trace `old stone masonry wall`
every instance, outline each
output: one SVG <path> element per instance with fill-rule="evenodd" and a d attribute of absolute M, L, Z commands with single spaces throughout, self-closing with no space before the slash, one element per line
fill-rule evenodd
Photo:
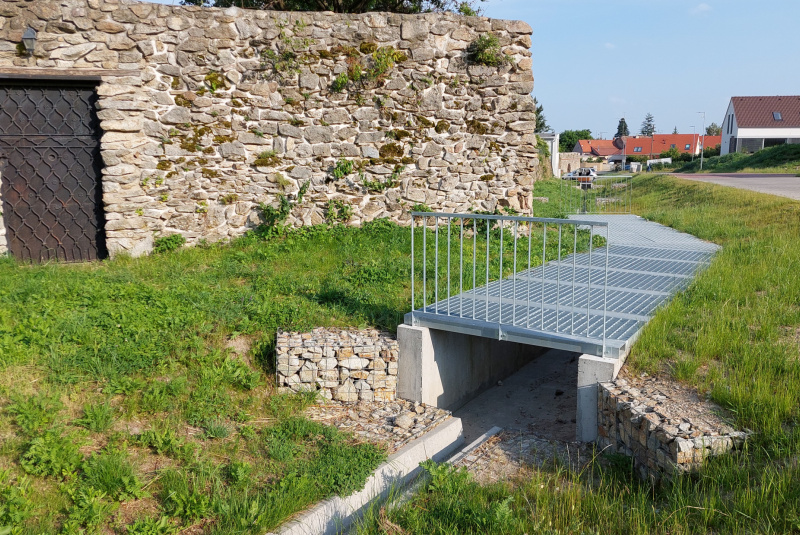
<path fill-rule="evenodd" d="M 354 224 L 382 217 L 407 222 L 409 209 L 418 204 L 445 211 L 488 210 L 505 207 L 528 213 L 532 184 L 538 176 L 530 51 L 530 25 L 520 22 L 444 14 L 402 15 L 382 13 L 343 15 L 330 13 L 250 11 L 161 5 L 120 0 L 4 0 L 0 9 L 0 74 L 25 71 L 35 74 L 98 74 L 102 79 L 98 87 L 106 235 L 110 253 L 150 251 L 154 237 L 180 232 L 190 242 L 237 236 L 261 221 L 260 202 L 279 208 L 281 196 L 292 202 L 307 188 L 288 216 L 289 224 L 305 225 L 337 220 Z M 477 38 L 496 36 L 503 58 L 498 67 L 468 64 L 465 51 Z M 34 56 L 21 56 L 17 47 L 28 25 L 39 32 Z"/>

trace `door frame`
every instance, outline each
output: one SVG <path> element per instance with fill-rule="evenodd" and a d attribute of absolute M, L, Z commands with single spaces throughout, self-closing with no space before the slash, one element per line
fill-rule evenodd
<path fill-rule="evenodd" d="M 57 87 L 58 83 L 65 83 L 87 86 L 92 86 L 98 102 L 101 98 L 97 91 L 102 82 L 102 77 L 97 73 L 90 74 L 66 72 L 54 73 L 47 69 L 0 69 L 0 84 L 8 83 L 25 87 Z M 105 225 L 107 221 L 103 198 L 103 175 L 102 171 L 104 167 L 101 142 L 103 134 L 102 121 L 99 121 L 96 133 L 98 141 L 97 162 L 99 172 L 97 178 L 100 195 L 96 209 L 100 212 L 100 217 L 96 247 L 98 260 L 107 258 L 109 254 Z M 0 254 L 10 253 L 7 232 L 2 210 L 3 203 L 2 194 L 2 187 L 0 187 Z M 0 153 L 0 184 L 2 184 L 2 173 L 5 166 L 4 158 Z M 95 107 L 95 112 L 100 112 L 99 108 Z"/>

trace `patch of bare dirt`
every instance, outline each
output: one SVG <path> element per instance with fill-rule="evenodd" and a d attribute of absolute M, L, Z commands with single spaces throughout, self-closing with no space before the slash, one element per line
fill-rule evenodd
<path fill-rule="evenodd" d="M 543 468 L 561 466 L 579 470 L 592 458 L 593 449 L 591 444 L 587 444 L 548 439 L 527 433 L 511 431 L 503 431 L 493 436 L 453 464 L 459 467 L 464 467 L 471 473 L 475 480 L 483 484 L 516 478 L 532 467 Z"/>

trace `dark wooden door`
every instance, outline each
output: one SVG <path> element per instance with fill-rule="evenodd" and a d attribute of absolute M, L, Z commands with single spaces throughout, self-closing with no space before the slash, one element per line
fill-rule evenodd
<path fill-rule="evenodd" d="M 102 202 L 100 145 L 100 130 L 95 108 L 97 98 L 94 85 L 59 83 L 55 85 L 0 82 L 0 167 L 3 214 L 9 250 L 17 259 L 36 262 L 55 260 L 71 262 L 95 260 L 106 256 Z"/>

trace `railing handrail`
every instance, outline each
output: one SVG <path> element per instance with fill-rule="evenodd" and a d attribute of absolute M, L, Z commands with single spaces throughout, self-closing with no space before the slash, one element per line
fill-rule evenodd
<path fill-rule="evenodd" d="M 430 212 L 419 212 L 411 211 L 411 217 L 433 217 L 457 219 L 473 219 L 496 220 L 556 224 L 575 225 L 591 225 L 601 227 L 607 227 L 609 223 L 600 221 L 553 218 L 543 218 L 519 216 L 482 214 L 464 213 Z"/>
<path fill-rule="evenodd" d="M 633 178 L 633 175 L 598 175 L 593 179 L 596 180 L 608 178 Z M 568 177 L 570 178 L 566 178 L 566 180 L 571 180 L 569 179 L 573 177 Z"/>

